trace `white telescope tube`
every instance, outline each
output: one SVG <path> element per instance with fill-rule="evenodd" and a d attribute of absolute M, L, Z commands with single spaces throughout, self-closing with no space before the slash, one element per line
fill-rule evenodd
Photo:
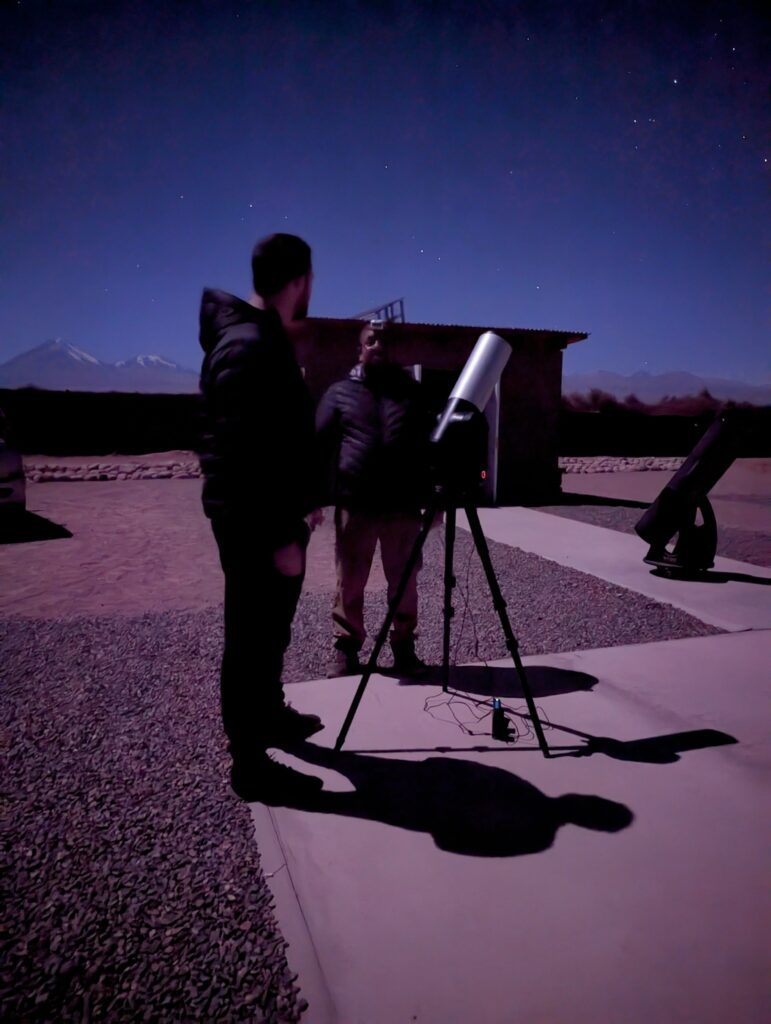
<path fill-rule="evenodd" d="M 484 410 L 491 396 L 512 351 L 510 344 L 492 331 L 487 331 L 480 336 L 450 394 L 450 399 L 459 399 L 469 402 L 477 408 L 480 412 Z"/>

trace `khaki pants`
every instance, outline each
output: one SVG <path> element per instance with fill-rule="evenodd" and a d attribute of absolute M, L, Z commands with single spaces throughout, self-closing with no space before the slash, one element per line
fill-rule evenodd
<path fill-rule="evenodd" d="M 419 514 L 399 513 L 376 515 L 335 508 L 337 592 L 333 615 L 336 647 L 360 650 L 366 635 L 363 618 L 364 593 L 378 540 L 380 545 L 389 603 L 395 594 L 408 558 L 419 533 L 421 520 Z M 415 635 L 418 608 L 417 575 L 422 565 L 421 553 L 396 613 L 390 636 L 392 643 L 410 639 Z"/>

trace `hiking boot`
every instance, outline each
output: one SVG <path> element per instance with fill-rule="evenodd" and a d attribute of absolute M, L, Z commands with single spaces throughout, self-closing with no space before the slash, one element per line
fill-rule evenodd
<path fill-rule="evenodd" d="M 417 655 L 415 649 L 415 642 L 413 638 L 403 640 L 391 640 L 391 646 L 394 658 L 393 669 L 396 674 L 414 678 L 422 678 L 428 673 L 428 667 Z"/>
<path fill-rule="evenodd" d="M 277 745 L 283 743 L 300 742 L 307 739 L 324 728 L 322 720 L 316 715 L 302 713 L 293 708 L 291 704 L 285 703 L 275 717 L 269 718 L 266 727 L 267 738 L 270 744 Z"/>
<path fill-rule="evenodd" d="M 327 678 L 335 678 L 359 674 L 362 669 L 358 659 L 358 651 L 350 648 L 335 647 L 327 665 L 326 674 Z"/>
<path fill-rule="evenodd" d="M 231 786 L 236 795 L 247 802 L 262 802 L 268 804 L 298 801 L 318 795 L 324 786 L 320 778 L 299 773 L 261 752 L 242 759 L 234 760 L 231 766 Z"/>

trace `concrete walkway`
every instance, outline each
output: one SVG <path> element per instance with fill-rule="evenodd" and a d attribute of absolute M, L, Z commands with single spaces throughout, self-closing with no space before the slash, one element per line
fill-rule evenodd
<path fill-rule="evenodd" d="M 643 562 L 648 546 L 635 535 L 625 534 L 584 523 L 523 508 L 501 508 L 479 510 L 483 530 L 489 539 L 514 546 L 677 607 L 712 625 L 728 630 L 771 628 L 771 569 L 719 557 L 715 559 L 715 566 L 699 581 L 686 581 L 656 575 L 651 567 Z M 459 513 L 458 525 L 467 526 L 465 515 Z"/>
<path fill-rule="evenodd" d="M 481 517 L 487 535 L 669 602 L 736 632 L 703 638 L 528 658 L 525 663 L 554 757 L 543 758 L 528 730 L 517 680 L 508 663 L 454 670 L 453 685 L 475 693 L 448 697 L 437 685 L 404 685 L 381 676 L 371 680 L 341 756 L 331 749 L 359 680 L 326 680 L 292 686 L 294 706 L 322 714 L 328 729 L 282 760 L 324 778 L 325 792 L 310 807 L 252 808 L 262 861 L 274 889 L 281 928 L 290 943 L 289 960 L 310 1003 L 309 1024 L 461 1024 L 624 1022 L 765 1022 L 768 1012 L 769 903 L 766 884 L 771 843 L 768 666 L 771 660 L 768 571 L 738 563 L 716 565 L 716 573 L 748 576 L 695 585 L 651 577 L 636 538 L 526 510 L 486 510 Z M 502 692 L 517 741 L 492 740 L 484 693 Z"/>

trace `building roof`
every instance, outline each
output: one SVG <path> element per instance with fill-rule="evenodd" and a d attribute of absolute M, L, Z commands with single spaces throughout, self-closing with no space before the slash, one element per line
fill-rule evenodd
<path fill-rule="evenodd" d="M 558 340 L 565 345 L 584 340 L 589 336 L 588 332 L 570 331 L 555 329 L 537 328 L 507 327 L 483 325 L 466 325 L 456 324 L 415 322 L 391 322 L 390 326 L 396 331 L 405 332 L 412 328 L 419 328 L 423 332 L 435 332 L 451 330 L 467 332 L 482 332 L 488 330 L 498 333 L 505 334 L 529 335 L 534 340 L 548 338 Z M 350 325 L 354 324 L 361 325 L 361 320 L 353 318 L 309 317 L 309 321 L 330 324 Z"/>

